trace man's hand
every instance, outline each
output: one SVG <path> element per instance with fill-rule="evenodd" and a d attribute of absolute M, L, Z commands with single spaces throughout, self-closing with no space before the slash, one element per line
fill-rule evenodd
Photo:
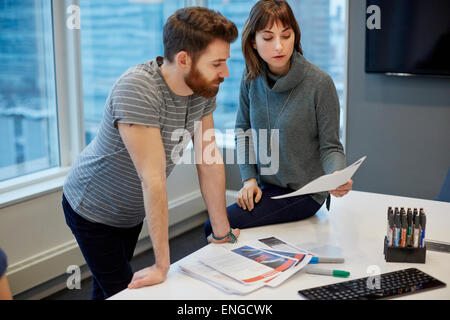
<path fill-rule="evenodd" d="M 149 286 L 161 283 L 165 281 L 169 268 L 158 267 L 154 264 L 153 266 L 143 269 L 135 273 L 128 287 L 130 289 L 135 289 L 147 286 Z"/>
<path fill-rule="evenodd" d="M 328 192 L 331 194 L 336 197 L 342 197 L 346 195 L 350 190 L 352 190 L 353 181 L 351 178 L 347 183 L 341 186 L 334 190 Z"/>
<path fill-rule="evenodd" d="M 207 239 L 208 243 L 216 243 L 218 244 L 223 243 L 227 243 L 231 241 L 232 239 L 229 235 L 227 238 L 220 240 L 216 240 L 212 238 L 212 234 L 210 235 L 209 235 Z M 238 229 L 232 229 L 232 232 L 236 239 L 238 238 L 240 234 L 240 230 Z M 226 235 L 214 235 L 219 238 L 220 238 Z"/>
<path fill-rule="evenodd" d="M 262 191 L 259 187 L 256 178 L 252 178 L 245 181 L 243 186 L 239 192 L 236 198 L 236 202 L 238 206 L 246 210 L 252 211 L 254 208 L 254 203 L 258 203 L 262 196 Z M 255 199 L 252 198 L 255 197 Z"/>

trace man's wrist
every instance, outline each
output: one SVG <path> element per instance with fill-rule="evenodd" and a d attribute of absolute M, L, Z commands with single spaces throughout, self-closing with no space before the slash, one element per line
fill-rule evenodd
<path fill-rule="evenodd" d="M 212 225 L 212 231 L 215 237 L 223 237 L 227 235 L 229 233 L 230 229 L 230 225 L 228 219 L 226 220 L 228 221 L 219 224 L 217 225 Z"/>
<path fill-rule="evenodd" d="M 157 262 L 155 263 L 155 267 L 159 270 L 165 273 L 167 273 L 170 268 L 170 260 L 163 262 Z"/>

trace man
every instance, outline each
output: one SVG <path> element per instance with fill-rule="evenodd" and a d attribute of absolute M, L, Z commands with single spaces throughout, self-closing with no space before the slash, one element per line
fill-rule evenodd
<path fill-rule="evenodd" d="M 163 282 L 170 266 L 168 235 L 168 205 L 165 180 L 175 166 L 172 155 L 175 147 L 186 142 L 173 139 L 175 130 L 187 130 L 190 134 L 189 141 L 194 134 L 194 123 L 200 121 L 203 132 L 214 128 L 212 113 L 216 107 L 215 98 L 221 82 L 229 75 L 226 62 L 230 54 L 230 43 L 236 39 L 238 34 L 236 26 L 220 14 L 205 8 L 193 7 L 179 10 L 168 19 L 163 29 L 164 56 L 131 68 L 120 77 L 113 87 L 106 103 L 103 119 L 97 136 L 78 157 L 69 174 L 63 189 L 63 206 L 67 223 L 75 236 L 93 276 L 93 299 L 105 299 L 127 287 L 131 289 Z M 197 167 L 201 190 L 212 222 L 213 234 L 208 240 L 214 242 L 225 242 L 235 240 L 239 235 L 239 229 L 231 229 L 226 215 L 225 200 L 225 175 L 223 161 L 213 164 L 199 163 Z M 145 216 L 146 216 L 155 256 L 155 264 L 132 275 L 130 263 Z M 201 146 L 194 144 L 195 153 L 212 146 L 217 151 L 214 138 L 207 142 L 201 139 Z"/>

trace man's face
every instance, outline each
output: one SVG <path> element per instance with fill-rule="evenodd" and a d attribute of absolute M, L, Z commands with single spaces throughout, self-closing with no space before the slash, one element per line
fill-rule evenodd
<path fill-rule="evenodd" d="M 211 98 L 217 95 L 219 89 L 220 83 L 224 81 L 224 78 L 230 77 L 226 61 L 230 56 L 230 44 L 222 40 L 215 40 L 209 44 L 209 45 L 204 52 L 191 67 L 190 71 L 186 74 L 185 79 L 186 84 L 189 86 L 194 93 L 207 98 Z"/>

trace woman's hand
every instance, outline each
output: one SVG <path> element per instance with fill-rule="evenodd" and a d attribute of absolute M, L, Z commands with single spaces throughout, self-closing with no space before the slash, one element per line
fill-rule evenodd
<path fill-rule="evenodd" d="M 331 191 L 329 191 L 329 193 L 336 197 L 342 197 L 346 195 L 350 190 L 352 190 L 353 181 L 351 178 L 346 184 L 342 185 L 336 189 Z"/>
<path fill-rule="evenodd" d="M 238 206 L 246 210 L 252 211 L 254 207 L 254 203 L 258 203 L 262 196 L 262 191 L 259 187 L 256 178 L 252 178 L 245 181 L 243 186 L 239 192 L 236 198 L 236 202 Z M 252 198 L 255 197 L 255 199 Z"/>

